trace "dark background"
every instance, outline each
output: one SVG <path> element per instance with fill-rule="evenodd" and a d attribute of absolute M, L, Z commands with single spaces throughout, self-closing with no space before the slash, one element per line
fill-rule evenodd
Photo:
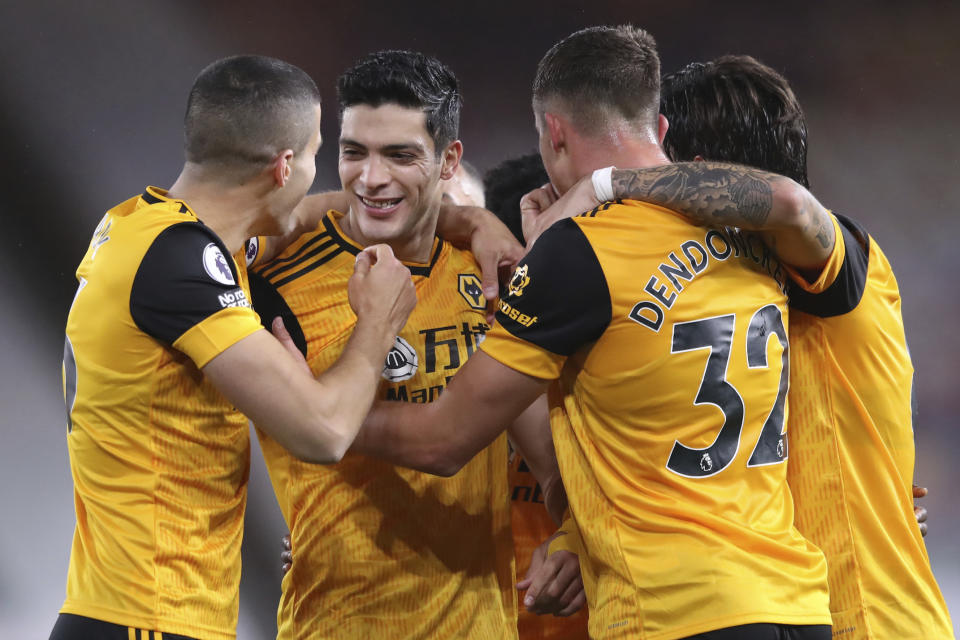
<path fill-rule="evenodd" d="M 62 602 L 74 517 L 59 372 L 65 318 L 76 284 L 73 272 L 103 211 L 150 185 L 170 186 L 182 164 L 181 125 L 187 92 L 197 72 L 214 59 L 236 53 L 258 53 L 283 58 L 304 68 L 318 81 L 326 107 L 316 189 L 335 187 L 336 127 L 334 86 L 336 75 L 363 54 L 381 48 L 414 48 L 440 57 L 459 75 L 465 97 L 461 135 L 469 161 L 485 170 L 505 157 L 536 149 L 529 94 L 535 64 L 553 42 L 584 25 L 632 22 L 651 31 L 659 41 L 664 71 L 727 53 L 749 53 L 787 74 L 808 114 L 811 186 L 824 204 L 863 221 L 889 256 L 900 280 L 907 333 L 918 375 L 917 480 L 930 487 L 931 532 L 927 542 L 935 572 L 956 620 L 960 613 L 960 544 L 954 532 L 960 523 L 954 492 L 960 483 L 956 421 L 960 400 L 954 372 L 960 349 L 954 330 L 959 313 L 957 277 L 958 130 L 960 6 L 955 2 L 863 2 L 788 4 L 743 1 L 650 3 L 597 0 L 581 5 L 566 2 L 442 3 L 356 1 L 335 6 L 320 2 L 208 2 L 7 0 L 0 4 L 0 142 L 3 151 L 0 203 L 5 240 L 0 246 L 0 421 L 0 637 L 45 638 Z M 241 638 L 272 637 L 279 586 L 279 537 L 284 527 L 256 451 L 252 468 L 239 634 Z"/>

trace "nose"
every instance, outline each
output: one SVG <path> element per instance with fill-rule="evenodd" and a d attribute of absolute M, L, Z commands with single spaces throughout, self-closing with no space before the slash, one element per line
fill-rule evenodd
<path fill-rule="evenodd" d="M 367 159 L 362 170 L 360 178 L 364 188 L 370 193 L 385 186 L 389 183 L 390 179 L 388 168 L 382 158 L 377 154 L 371 154 Z"/>

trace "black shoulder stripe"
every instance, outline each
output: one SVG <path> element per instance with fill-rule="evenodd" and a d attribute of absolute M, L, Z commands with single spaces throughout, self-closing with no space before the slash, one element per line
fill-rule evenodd
<path fill-rule="evenodd" d="M 869 261 L 870 237 L 864 228 L 857 222 L 843 215 L 835 214 L 840 226 L 845 248 L 845 257 L 839 273 L 835 281 L 823 292 L 816 294 L 809 293 L 793 283 L 789 291 L 790 306 L 794 309 L 819 317 L 831 317 L 848 313 L 857 307 L 861 299 L 865 288 Z"/>
<path fill-rule="evenodd" d="M 318 245 L 314 246 L 312 250 L 302 255 L 296 260 L 287 264 L 274 268 L 272 263 L 266 266 L 269 267 L 259 272 L 270 281 L 275 281 L 288 275 L 302 265 L 316 257 L 327 252 L 334 254 L 342 252 L 331 239 L 326 239 L 326 241 Z"/>
<path fill-rule="evenodd" d="M 157 197 L 145 190 L 141 196 L 142 199 L 150 205 L 162 203 L 166 201 Z M 179 213 L 188 213 L 189 211 L 185 205 L 181 202 L 179 209 Z"/>
<path fill-rule="evenodd" d="M 501 299 L 496 319 L 508 332 L 555 354 L 570 356 L 582 346 L 598 339 L 608 327 L 612 317 L 612 303 L 606 277 L 591 244 L 577 223 L 569 218 L 557 222 L 541 235 L 531 251 L 518 266 Z"/>
<path fill-rule="evenodd" d="M 300 261 L 304 254 L 314 249 L 318 244 L 328 246 L 333 242 L 328 233 L 319 233 L 304 244 L 289 256 L 274 259 L 255 270 L 267 277 L 271 277 L 277 272 L 295 264 Z"/>
<path fill-rule="evenodd" d="M 261 275 L 252 272 L 249 276 L 249 282 L 254 310 L 259 314 L 262 323 L 267 331 L 271 331 L 271 326 L 274 318 L 280 316 L 294 343 L 304 356 L 307 357 L 307 345 L 304 332 L 297 318 L 274 285 Z"/>
<path fill-rule="evenodd" d="M 342 253 L 342 249 L 334 248 L 316 261 L 297 271 L 290 273 L 286 272 L 284 276 L 271 280 L 272 285 L 276 287 L 280 287 L 295 280 L 300 277 L 327 263 L 332 259 Z"/>

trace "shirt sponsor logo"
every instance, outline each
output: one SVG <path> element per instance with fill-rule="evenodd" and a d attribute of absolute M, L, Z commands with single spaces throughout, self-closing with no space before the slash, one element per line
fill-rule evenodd
<path fill-rule="evenodd" d="M 408 380 L 416 374 L 418 367 L 418 357 L 416 352 L 410 344 L 400 336 L 396 336 L 394 345 L 386 356 L 382 377 L 391 382 L 396 382 Z"/>
<path fill-rule="evenodd" d="M 521 312 L 503 300 L 501 298 L 498 303 L 499 310 L 509 318 L 526 327 L 530 327 L 538 321 L 538 316 L 534 316 L 532 317 L 527 314 Z"/>
<path fill-rule="evenodd" d="M 217 297 L 222 308 L 235 307 L 251 307 L 250 303 L 243 289 L 237 289 L 229 292 L 221 294 Z"/>
<path fill-rule="evenodd" d="M 217 245 L 213 243 L 209 243 L 204 249 L 202 259 L 203 265 L 206 272 L 213 280 L 225 285 L 236 285 L 232 272 L 226 259 Z"/>
<path fill-rule="evenodd" d="M 528 275 L 528 265 L 525 264 L 517 267 L 508 286 L 508 296 L 522 296 L 524 288 L 530 283 L 530 278 Z"/>

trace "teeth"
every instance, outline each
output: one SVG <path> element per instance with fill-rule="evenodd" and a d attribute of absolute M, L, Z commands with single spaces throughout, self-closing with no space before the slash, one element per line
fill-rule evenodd
<path fill-rule="evenodd" d="M 392 207 L 399 203 L 403 198 L 398 198 L 390 200 L 371 200 L 361 196 L 360 199 L 367 207 L 384 209 Z"/>

